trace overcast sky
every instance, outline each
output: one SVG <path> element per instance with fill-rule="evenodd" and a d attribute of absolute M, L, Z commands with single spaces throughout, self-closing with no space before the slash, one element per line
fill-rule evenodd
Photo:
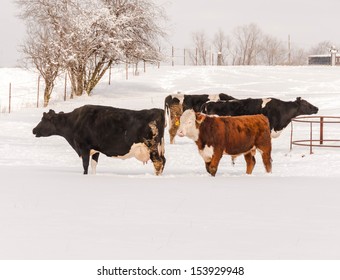
<path fill-rule="evenodd" d="M 333 41 L 335 43 L 340 43 L 340 0 L 253 0 L 187 0 L 183 1 L 177 0 L 155 0 L 156 3 L 161 3 L 168 11 L 172 26 L 172 40 L 178 44 L 182 43 L 186 45 L 192 42 L 192 32 L 204 31 L 211 39 L 220 27 L 226 34 L 231 34 L 233 29 L 238 26 L 253 23 L 257 24 L 263 32 L 274 36 L 286 42 L 289 34 L 292 42 L 303 48 L 308 48 L 313 45 L 325 40 Z"/>
<path fill-rule="evenodd" d="M 192 43 L 192 33 L 203 31 L 212 39 L 217 30 L 222 29 L 226 34 L 230 34 L 235 27 L 251 23 L 256 23 L 264 33 L 274 36 L 283 41 L 287 42 L 288 35 L 290 35 L 292 44 L 307 49 L 313 45 L 325 40 L 333 41 L 339 48 L 340 40 L 340 0 L 326 0 L 320 1 L 310 0 L 195 0 L 153 0 L 158 4 L 163 6 L 169 17 L 168 27 L 169 37 L 169 42 L 177 48 L 190 47 Z M 15 66 L 19 55 L 17 51 L 23 40 L 25 29 L 24 24 L 16 18 L 17 8 L 12 0 L 1 0 L 0 15 L 0 67 Z"/>

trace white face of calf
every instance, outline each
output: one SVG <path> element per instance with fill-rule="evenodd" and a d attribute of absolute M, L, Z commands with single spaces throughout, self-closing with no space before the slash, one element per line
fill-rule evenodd
<path fill-rule="evenodd" d="M 199 134 L 199 130 L 196 126 L 196 115 L 194 111 L 195 110 L 185 110 L 180 119 L 180 124 L 177 133 L 177 135 L 181 137 L 186 136 L 191 139 L 195 141 L 199 140 L 198 139 Z"/>

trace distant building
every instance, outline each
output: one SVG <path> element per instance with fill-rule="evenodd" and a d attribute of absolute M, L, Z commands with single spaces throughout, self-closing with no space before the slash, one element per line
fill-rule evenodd
<path fill-rule="evenodd" d="M 331 65 L 331 56 L 330 54 L 326 54 L 324 55 L 312 55 L 308 56 L 308 65 Z M 337 58 L 336 61 L 338 58 L 337 56 Z M 340 59 L 340 56 L 339 57 Z"/>
<path fill-rule="evenodd" d="M 340 54 L 337 54 L 338 50 L 333 46 L 329 49 L 330 53 L 331 54 L 317 55 L 310 55 L 308 58 L 308 64 L 311 65 L 332 65 L 332 66 L 336 65 L 340 65 Z"/>

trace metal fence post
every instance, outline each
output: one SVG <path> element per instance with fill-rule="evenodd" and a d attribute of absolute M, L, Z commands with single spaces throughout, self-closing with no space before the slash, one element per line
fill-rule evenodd
<path fill-rule="evenodd" d="M 313 122 L 311 122 L 310 125 L 310 154 L 314 153 L 312 151 L 313 141 L 312 137 L 313 139 L 313 126 L 312 128 Z"/>
<path fill-rule="evenodd" d="M 290 143 L 290 152 L 292 150 L 293 140 L 293 120 L 291 123 L 291 128 Z"/>
<path fill-rule="evenodd" d="M 9 113 L 11 113 L 11 83 L 9 83 Z"/>
<path fill-rule="evenodd" d="M 323 133 L 324 119 L 323 117 L 320 117 L 320 145 L 323 144 Z"/>

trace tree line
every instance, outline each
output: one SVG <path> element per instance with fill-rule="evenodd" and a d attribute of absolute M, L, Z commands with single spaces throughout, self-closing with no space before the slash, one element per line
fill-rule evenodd
<path fill-rule="evenodd" d="M 45 82 L 44 99 L 44 106 L 47 106 L 54 86 L 54 81 L 61 72 L 67 72 L 71 83 L 71 96 L 79 96 L 84 93 L 90 94 L 107 70 L 115 63 L 135 63 L 139 61 L 157 62 L 162 59 L 159 46 L 160 39 L 165 35 L 161 24 L 165 18 L 164 11 L 149 0 L 43 0 L 16 0 L 17 4 L 20 8 L 21 18 L 25 20 L 27 28 L 27 37 L 21 51 L 25 54 L 24 61 L 29 65 L 34 65 L 41 75 Z"/>
<path fill-rule="evenodd" d="M 319 43 L 307 50 L 290 43 L 290 39 L 286 42 L 280 40 L 274 36 L 264 33 L 258 25 L 252 23 L 244 25 L 240 25 L 233 29 L 232 33 L 228 35 L 221 29 L 215 33 L 211 41 L 204 31 L 198 32 L 194 32 L 192 37 L 194 46 L 196 53 L 191 53 L 191 58 L 194 64 L 205 65 L 209 64 L 208 51 L 212 48 L 218 55 L 217 64 L 222 65 L 303 65 L 307 64 L 307 56 L 315 54 L 329 54 L 329 50 L 334 44 L 329 41 L 323 41 Z"/>
<path fill-rule="evenodd" d="M 55 79 L 62 73 L 67 73 L 71 84 L 71 98 L 85 93 L 90 95 L 93 90 L 109 68 L 114 64 L 123 63 L 136 64 L 140 61 L 152 63 L 159 63 L 164 57 L 161 52 L 161 44 L 166 35 L 165 30 L 166 16 L 165 11 L 151 0 L 15 0 L 20 9 L 20 17 L 26 22 L 27 30 L 27 37 L 21 48 L 24 57 L 24 61 L 29 67 L 33 64 L 39 72 L 45 83 L 44 96 L 44 106 L 48 105 L 54 86 Z M 218 56 L 218 65 L 255 65 L 259 64 L 272 65 L 301 65 L 306 63 L 307 57 L 307 52 L 300 48 L 294 47 L 290 48 L 285 43 L 270 35 L 264 34 L 256 24 L 249 24 L 236 27 L 231 35 L 227 35 L 221 30 L 217 31 L 211 43 L 204 32 L 197 32 L 193 34 L 193 42 L 197 53 L 190 55 L 197 65 L 205 65 L 209 64 L 208 51 L 212 45 Z M 309 52 L 320 53 L 332 44 L 326 41 L 321 43 Z"/>

